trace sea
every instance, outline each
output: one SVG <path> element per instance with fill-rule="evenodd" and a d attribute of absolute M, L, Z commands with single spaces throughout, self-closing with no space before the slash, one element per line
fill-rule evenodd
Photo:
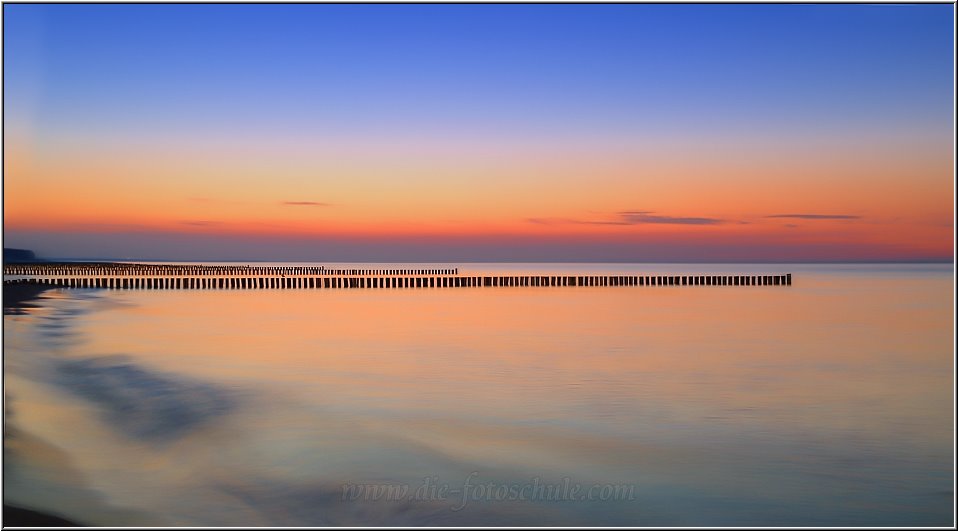
<path fill-rule="evenodd" d="M 4 503 L 56 515 L 84 525 L 223 526 L 947 526 L 955 524 L 954 264 L 415 264 L 420 267 L 457 267 L 464 274 L 793 274 L 792 286 L 491 287 L 431 289 L 169 290 L 52 289 L 25 308 L 6 310 L 3 318 L 4 446 Z M 415 267 L 411 264 L 284 264 L 335 267 Z"/>

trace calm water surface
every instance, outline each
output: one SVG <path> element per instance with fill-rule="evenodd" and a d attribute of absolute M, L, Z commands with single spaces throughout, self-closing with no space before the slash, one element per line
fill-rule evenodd
<path fill-rule="evenodd" d="M 495 271 L 673 273 L 718 272 L 794 273 L 792 287 L 475 288 L 471 289 L 190 291 L 52 290 L 26 314 L 4 316 L 4 376 L 7 419 L 4 452 L 5 502 L 48 511 L 94 525 L 712 525 L 952 525 L 953 500 L 953 270 L 951 265 L 706 266 L 466 264 L 460 273 Z"/>

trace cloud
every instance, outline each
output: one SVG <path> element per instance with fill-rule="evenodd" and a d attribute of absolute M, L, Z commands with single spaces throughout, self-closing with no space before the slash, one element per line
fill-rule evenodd
<path fill-rule="evenodd" d="M 281 204 L 285 206 L 316 206 L 321 207 L 330 206 L 330 203 L 311 201 L 283 201 Z"/>
<path fill-rule="evenodd" d="M 605 221 L 599 220 L 592 221 L 588 220 L 571 220 L 568 222 L 576 224 L 595 225 L 632 225 L 633 223 L 621 220 L 609 220 Z"/>
<path fill-rule="evenodd" d="M 550 218 L 530 217 L 525 219 L 525 222 L 540 225 L 554 226 L 559 225 L 627 225 L 630 224 L 623 221 L 616 221 L 612 220 L 608 221 L 590 220 L 580 220 L 568 218 Z"/>
<path fill-rule="evenodd" d="M 778 214 L 774 215 L 764 216 L 767 218 L 801 219 L 808 220 L 850 220 L 861 219 L 861 216 L 856 215 L 838 214 Z"/>
<path fill-rule="evenodd" d="M 713 225 L 727 222 L 723 219 L 704 217 L 683 217 L 656 215 L 654 211 L 621 211 L 614 214 L 612 219 L 600 220 L 580 220 L 565 218 L 526 218 L 525 222 L 543 225 L 560 225 L 564 224 L 628 226 L 646 224 L 698 225 Z"/>
<path fill-rule="evenodd" d="M 566 218 L 549 218 L 529 217 L 524 219 L 528 223 L 543 225 L 553 225 L 576 224 L 585 223 L 580 221 L 572 219 Z"/>
<path fill-rule="evenodd" d="M 638 211 L 618 212 L 623 224 L 633 225 L 638 224 L 664 224 L 687 225 L 712 225 L 724 223 L 725 220 L 715 218 L 703 217 L 680 217 L 656 215 L 652 212 Z"/>
<path fill-rule="evenodd" d="M 180 222 L 185 225 L 198 226 L 211 226 L 221 224 L 217 221 L 205 220 L 184 220 Z"/>

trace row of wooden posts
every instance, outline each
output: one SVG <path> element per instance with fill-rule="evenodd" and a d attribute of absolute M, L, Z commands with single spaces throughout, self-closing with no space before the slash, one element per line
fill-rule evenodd
<path fill-rule="evenodd" d="M 341 276 L 419 276 L 458 275 L 458 268 L 391 269 L 355 268 L 327 268 L 323 266 L 244 266 L 237 265 L 221 266 L 161 264 L 90 264 L 77 263 L 73 264 L 27 264 L 5 265 L 4 275 L 40 276 L 47 275 L 82 276 L 121 276 L 138 277 L 161 276 Z"/>
<path fill-rule="evenodd" d="M 777 275 L 593 275 L 558 276 L 554 275 L 486 276 L 301 276 L 248 276 L 214 277 L 205 276 L 187 277 L 178 276 L 170 277 L 36 277 L 5 282 L 41 283 L 73 288 L 142 289 L 266 289 L 407 288 L 485 287 L 608 286 L 791 286 L 791 274 Z"/>

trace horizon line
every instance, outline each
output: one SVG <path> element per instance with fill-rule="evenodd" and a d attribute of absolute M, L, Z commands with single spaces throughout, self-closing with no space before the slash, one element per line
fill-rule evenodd
<path fill-rule="evenodd" d="M 38 259 L 37 263 L 48 262 L 87 262 L 91 261 L 124 262 L 143 261 L 148 262 L 191 263 L 216 262 L 235 263 L 295 263 L 398 264 L 576 264 L 778 264 L 817 265 L 864 264 L 949 264 L 954 265 L 954 258 L 932 258 L 908 260 L 809 260 L 805 261 L 785 260 L 706 260 L 700 261 L 676 260 L 657 260 L 641 261 L 619 260 L 590 260 L 586 261 L 574 260 L 541 260 L 537 261 L 515 260 L 482 261 L 468 260 L 438 260 L 416 261 L 400 260 L 396 261 L 378 260 L 348 260 L 342 259 L 320 260 L 273 260 L 251 259 L 244 260 L 236 259 L 171 259 L 90 257 L 76 258 L 53 257 Z"/>

